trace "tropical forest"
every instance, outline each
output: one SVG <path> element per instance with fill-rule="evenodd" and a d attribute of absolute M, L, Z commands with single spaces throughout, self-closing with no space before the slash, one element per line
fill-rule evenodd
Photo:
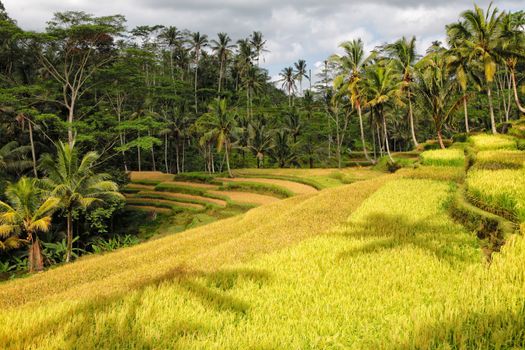
<path fill-rule="evenodd" d="M 210 32 L 197 15 L 190 30 L 176 23 L 127 20 L 126 9 L 116 15 L 109 4 L 94 12 L 78 9 L 74 1 L 57 2 L 39 30 L 28 27 L 22 12 L 10 13 L 17 1 L 0 1 L 0 324 L 0 349 L 525 349 L 525 10 L 499 3 L 468 4 L 439 28 L 438 40 L 421 40 L 417 32 L 378 42 L 365 35 L 343 36 L 320 61 L 300 55 L 277 67 L 267 61 L 276 47 L 271 36 L 254 25 L 243 37 L 226 31 L 239 19 L 216 17 L 226 30 Z M 296 52 L 292 46 L 284 50 L 289 58 Z"/>

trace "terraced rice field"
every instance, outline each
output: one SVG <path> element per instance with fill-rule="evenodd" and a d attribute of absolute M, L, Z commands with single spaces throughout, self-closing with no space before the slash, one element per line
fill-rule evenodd
<path fill-rule="evenodd" d="M 207 192 L 215 195 L 228 197 L 232 201 L 243 204 L 264 205 L 268 204 L 273 203 L 280 200 L 279 198 L 271 196 L 254 193 L 233 191 L 224 191 L 212 190 Z"/>
<path fill-rule="evenodd" d="M 281 187 L 286 189 L 292 192 L 297 195 L 308 194 L 316 193 L 318 190 L 314 187 L 303 184 L 296 182 L 286 180 L 250 177 L 248 178 L 237 177 L 235 178 L 218 178 L 217 180 L 224 182 L 252 182 L 273 185 Z"/>

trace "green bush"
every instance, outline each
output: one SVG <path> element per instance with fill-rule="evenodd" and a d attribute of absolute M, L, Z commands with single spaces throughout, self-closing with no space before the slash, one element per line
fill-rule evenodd
<path fill-rule="evenodd" d="M 387 156 L 385 156 L 380 158 L 374 167 L 374 170 L 393 173 L 402 168 L 409 167 L 414 167 L 415 161 L 411 159 L 405 158 L 397 158 L 393 157 L 394 161 L 393 161 Z"/>

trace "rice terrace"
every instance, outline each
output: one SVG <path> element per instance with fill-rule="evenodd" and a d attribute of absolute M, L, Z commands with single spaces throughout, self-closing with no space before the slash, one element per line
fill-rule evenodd
<path fill-rule="evenodd" d="M 0 11 L 0 349 L 459 349 L 525 349 L 525 8 L 515 1 L 405 2 L 239 2 L 139 0 L 128 2 L 2 0 Z"/>

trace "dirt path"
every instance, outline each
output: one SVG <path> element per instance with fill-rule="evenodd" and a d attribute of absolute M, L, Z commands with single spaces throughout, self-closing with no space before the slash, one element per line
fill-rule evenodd
<path fill-rule="evenodd" d="M 246 192 L 226 191 L 209 191 L 209 193 L 228 197 L 234 202 L 244 204 L 248 204 L 263 205 L 275 202 L 281 199 L 271 196 L 258 194 Z"/>
<path fill-rule="evenodd" d="M 291 191 L 295 194 L 299 195 L 304 194 L 310 194 L 318 192 L 317 188 L 296 182 L 284 180 L 277 179 L 257 178 L 246 178 L 238 177 L 236 178 L 219 178 L 216 180 L 227 182 L 254 182 L 275 185 L 282 187 Z"/>

